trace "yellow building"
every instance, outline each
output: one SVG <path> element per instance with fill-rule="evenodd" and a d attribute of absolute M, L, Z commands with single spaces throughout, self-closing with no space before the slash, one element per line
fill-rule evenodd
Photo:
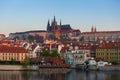
<path fill-rule="evenodd" d="M 9 61 L 13 60 L 18 61 L 23 61 L 28 55 L 28 51 L 22 47 L 14 47 L 4 46 L 0 46 L 0 61 Z"/>
<path fill-rule="evenodd" d="M 120 63 L 120 44 L 118 43 L 110 42 L 112 43 L 101 43 L 100 45 L 96 50 L 96 58 L 101 58 L 105 60 L 106 61 L 111 62 L 115 62 Z"/>

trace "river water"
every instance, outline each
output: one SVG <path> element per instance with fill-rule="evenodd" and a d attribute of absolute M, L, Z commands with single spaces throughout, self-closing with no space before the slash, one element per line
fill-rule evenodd
<path fill-rule="evenodd" d="M 93 71 L 85 72 L 77 70 L 72 70 L 71 72 L 67 73 L 48 73 L 50 72 L 45 73 L 41 73 L 37 71 L 0 71 L 0 80 L 120 80 L 120 72 L 118 71 L 103 71 L 105 72 L 101 71 Z"/>

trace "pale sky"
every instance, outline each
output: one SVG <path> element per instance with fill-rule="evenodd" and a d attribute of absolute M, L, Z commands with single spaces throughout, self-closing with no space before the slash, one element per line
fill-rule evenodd
<path fill-rule="evenodd" d="M 72 28 L 76 29 L 80 29 L 82 32 L 86 31 L 90 31 L 92 26 L 96 26 L 97 30 L 101 31 L 105 31 L 109 30 L 110 31 L 119 30 L 120 32 L 120 0 L 0 0 L 0 34 L 4 34 L 7 35 L 10 33 L 26 31 L 33 30 L 46 30 L 46 28 L 48 20 L 52 20 L 55 14 L 58 24 L 61 18 L 62 24 L 70 24 Z"/>

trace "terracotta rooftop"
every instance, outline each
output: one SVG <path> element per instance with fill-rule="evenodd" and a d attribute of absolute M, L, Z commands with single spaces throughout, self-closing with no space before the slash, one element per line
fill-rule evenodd
<path fill-rule="evenodd" d="M 28 53 L 28 51 L 22 47 L 14 47 L 4 46 L 0 45 L 0 53 Z"/>

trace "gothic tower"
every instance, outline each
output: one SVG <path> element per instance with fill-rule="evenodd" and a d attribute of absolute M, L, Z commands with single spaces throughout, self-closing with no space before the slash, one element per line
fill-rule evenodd
<path fill-rule="evenodd" d="M 55 31 L 57 28 L 57 24 L 55 16 L 54 17 L 54 18 L 51 25 L 52 29 L 52 31 Z"/>
<path fill-rule="evenodd" d="M 50 24 L 48 19 L 47 30 L 48 31 L 50 31 Z"/>

